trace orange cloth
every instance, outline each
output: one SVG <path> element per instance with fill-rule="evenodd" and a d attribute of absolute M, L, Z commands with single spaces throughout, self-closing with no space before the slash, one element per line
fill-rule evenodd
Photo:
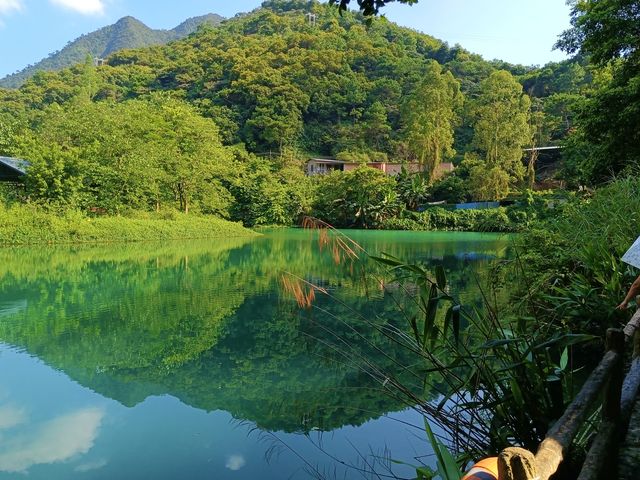
<path fill-rule="evenodd" d="M 461 480 L 498 480 L 498 457 L 489 457 L 478 462 L 463 476 Z"/>

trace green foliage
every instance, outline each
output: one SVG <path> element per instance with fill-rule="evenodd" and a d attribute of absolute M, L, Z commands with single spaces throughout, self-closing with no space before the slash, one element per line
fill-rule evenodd
<path fill-rule="evenodd" d="M 445 444 L 436 437 L 426 417 L 424 423 L 427 438 L 434 451 L 437 460 L 436 465 L 437 472 L 425 472 L 420 468 L 417 469 L 418 479 L 428 480 L 435 477 L 427 475 L 437 473 L 439 480 L 458 480 L 460 476 L 460 469 L 455 459 Z"/>
<path fill-rule="evenodd" d="M 519 181 L 524 177 L 524 168 L 522 162 L 522 148 L 531 143 L 532 132 L 529 123 L 530 107 L 531 103 L 529 97 L 522 92 L 522 87 L 508 71 L 498 71 L 493 73 L 481 83 L 478 97 L 474 99 L 470 106 L 474 119 L 474 145 L 483 155 L 486 161 L 487 169 L 497 168 L 506 172 L 513 183 Z"/>
<path fill-rule="evenodd" d="M 618 180 L 597 191 L 592 198 L 567 204 L 561 215 L 523 236 L 520 242 L 522 264 L 527 266 L 524 280 L 514 296 L 522 293 L 523 307 L 534 313 L 549 324 L 562 324 L 579 331 L 603 334 L 607 327 L 618 327 L 626 315 L 615 309 L 625 291 L 637 274 L 632 268 L 621 262 L 620 257 L 638 236 L 640 204 L 640 181 L 637 177 Z"/>
<path fill-rule="evenodd" d="M 147 218 L 103 217 L 92 218 L 79 211 L 66 209 L 60 214 L 32 205 L 21 205 L 16 204 L 7 207 L 0 204 L 0 231 L 1 245 L 12 245 L 58 243 L 109 242 L 179 239 L 253 236 L 251 231 L 244 229 L 241 225 L 216 218 L 193 216 L 188 217 L 174 212 L 169 216 L 148 214 Z"/>
<path fill-rule="evenodd" d="M 124 17 L 114 24 L 84 35 L 69 43 L 59 51 L 53 52 L 46 58 L 20 71 L 0 79 L 0 87 L 11 88 L 17 88 L 39 71 L 56 71 L 84 62 L 88 55 L 93 58 L 104 58 L 117 51 L 124 49 L 139 48 L 147 46 L 164 44 L 185 37 L 194 32 L 202 25 L 218 25 L 223 18 L 217 15 L 210 14 L 188 19 L 172 30 L 155 30 L 151 29 L 133 17 Z"/>
<path fill-rule="evenodd" d="M 389 160 L 387 153 L 378 151 L 368 150 L 362 150 L 358 151 L 341 151 L 334 156 L 338 160 L 344 161 L 348 163 L 353 163 L 363 165 L 370 163 L 383 162 L 388 162 Z"/>
<path fill-rule="evenodd" d="M 418 0 L 358 0 L 358 7 L 364 15 L 377 15 L 380 9 L 386 5 L 395 1 L 411 5 L 417 3 Z M 338 4 L 340 10 L 342 11 L 347 9 L 351 0 L 329 0 L 329 4 L 332 5 Z"/>
<path fill-rule="evenodd" d="M 473 200 L 480 201 L 491 201 L 504 199 L 509 193 L 510 175 L 499 166 L 494 166 L 490 168 L 485 164 L 480 164 L 471 168 L 468 183 L 469 191 Z"/>
<path fill-rule="evenodd" d="M 571 22 L 572 28 L 563 33 L 557 46 L 571 53 L 578 51 L 590 56 L 591 61 L 611 74 L 611 81 L 603 84 L 599 90 L 578 109 L 577 129 L 570 139 L 568 152 L 570 161 L 568 172 L 579 183 L 599 184 L 608 180 L 615 175 L 640 165 L 640 146 L 637 125 L 640 120 L 640 37 L 637 30 L 640 19 L 640 3 L 636 0 L 625 1 L 621 0 L 586 0 L 572 4 Z"/>
<path fill-rule="evenodd" d="M 83 178 L 85 166 L 80 158 L 77 148 L 69 148 L 65 149 L 61 146 L 56 144 L 43 145 L 39 148 L 35 145 L 29 145 L 31 164 L 25 185 L 27 190 L 34 199 L 42 199 L 54 204 L 67 205 L 72 208 L 87 203 L 86 196 L 83 186 Z"/>
<path fill-rule="evenodd" d="M 307 182 L 300 179 L 301 165 L 288 168 L 271 160 L 289 149 L 342 158 L 359 162 L 413 159 L 424 161 L 431 168 L 456 150 L 465 155 L 476 148 L 488 161 L 470 177 L 471 165 L 442 184 L 448 198 L 502 198 L 506 191 L 501 170 L 508 173 L 510 188 L 522 177 L 523 125 L 528 117 L 527 97 L 508 71 L 516 75 L 537 94 L 552 99 L 538 112 L 551 120 L 535 120 L 548 138 L 560 139 L 571 129 L 575 98 L 596 73 L 577 62 L 553 66 L 542 71 L 496 62 L 487 62 L 457 46 L 452 48 L 433 38 L 377 18 L 366 26 L 362 15 L 313 2 L 273 1 L 254 11 L 165 46 L 114 52 L 100 68 L 86 62 L 60 72 L 41 72 L 17 91 L 0 91 L 0 149 L 34 161 L 29 184 L 31 199 L 84 209 L 99 208 L 115 214 L 127 208 L 142 210 L 173 208 L 241 219 L 249 224 L 291 223 L 308 211 L 313 199 Z M 404 205 L 412 210 L 425 200 L 424 186 L 416 180 L 398 187 Z M 242 164 L 227 146 L 238 144 L 262 158 L 262 166 Z M 462 91 L 475 99 L 461 111 Z M 396 201 L 389 197 L 385 211 L 394 211 Z M 492 127 L 500 130 L 499 141 L 492 143 Z M 362 224 L 361 220 L 341 219 L 346 226 Z M 136 24 L 131 19 L 122 22 L 123 31 Z M 317 15 L 313 25 L 305 17 L 306 11 Z"/>
<path fill-rule="evenodd" d="M 15 123 L 15 119 L 8 117 L 0 116 L 0 156 L 10 156 L 17 142 L 17 129 Z"/>
<path fill-rule="evenodd" d="M 221 136 L 227 144 L 243 142 L 254 153 L 263 154 L 294 146 L 323 155 L 332 155 L 342 151 L 395 153 L 402 136 L 404 99 L 408 98 L 423 85 L 456 84 L 449 73 L 436 72 L 434 59 L 441 61 L 446 71 L 446 61 L 459 61 L 467 53 L 458 47 L 451 49 L 438 40 L 380 19 L 366 28 L 360 15 L 345 12 L 340 17 L 335 9 L 318 3 L 270 2 L 263 8 L 226 22 L 215 29 L 203 29 L 186 39 L 168 45 L 136 50 L 121 50 L 108 57 L 106 65 L 94 69 L 90 97 L 93 101 L 106 99 L 120 101 L 141 96 L 157 90 L 169 91 L 195 105 L 203 115 L 214 119 L 222 129 Z M 19 103 L 28 103 L 30 107 L 41 108 L 52 103 L 62 104 L 77 96 L 79 87 L 87 82 L 87 75 L 75 68 L 56 73 L 41 73 L 19 91 L 9 94 Z M 472 79 L 474 84 L 486 77 L 493 69 L 486 61 L 483 70 Z M 306 10 L 317 14 L 317 24 L 313 26 L 303 17 Z"/>
<path fill-rule="evenodd" d="M 600 184 L 607 181 L 617 174 L 629 173 L 640 166 L 640 147 L 638 129 L 634 127 L 640 122 L 640 69 L 636 69 L 635 75 L 629 76 L 619 73 L 610 86 L 599 91 L 584 103 L 580 104 L 577 119 L 577 128 L 567 143 L 567 150 L 568 163 L 566 167 L 566 173 L 579 183 Z"/>
<path fill-rule="evenodd" d="M 460 85 L 450 72 L 443 72 L 442 68 L 437 62 L 433 61 L 426 65 L 424 78 L 416 87 L 412 95 L 408 97 L 403 106 L 403 122 L 405 123 L 403 140 L 407 145 L 406 149 L 412 154 L 412 158 L 426 167 L 426 171 L 430 177 L 441 162 L 453 156 L 455 152 L 452 147 L 454 142 L 454 127 L 458 120 L 457 113 L 462 106 L 463 98 L 460 92 Z"/>
<path fill-rule="evenodd" d="M 333 172 L 320 178 L 317 188 L 316 200 L 314 206 L 314 215 L 332 225 L 342 227 L 351 227 L 374 228 L 381 224 L 384 220 L 396 214 L 400 207 L 397 195 L 395 191 L 395 181 L 379 170 L 364 166 L 348 172 Z"/>
<path fill-rule="evenodd" d="M 391 218 L 383 223 L 383 228 L 400 230 L 429 231 L 439 230 L 454 231 L 487 232 L 503 232 L 507 233 L 523 231 L 535 217 L 531 212 L 514 208 L 500 208 L 469 210 L 448 210 L 438 207 L 433 207 L 419 213 L 403 218 Z"/>
<path fill-rule="evenodd" d="M 27 176 L 27 191 L 33 199 L 43 202 L 62 203 L 83 209 L 99 208 L 115 214 L 125 207 L 143 209 L 158 209 L 162 205 L 171 205 L 185 212 L 194 207 L 200 211 L 227 216 L 231 196 L 220 183 L 220 179 L 229 177 L 232 171 L 230 153 L 219 143 L 217 126 L 211 121 L 200 116 L 187 103 L 160 95 L 155 95 L 146 100 L 133 100 L 121 103 L 82 103 L 63 109 L 53 105 L 40 116 L 38 128 L 29 141 L 23 145 L 21 154 L 33 160 Z"/>
<path fill-rule="evenodd" d="M 445 201 L 448 203 L 465 203 L 471 199 L 468 183 L 465 178 L 462 178 L 458 171 L 457 171 L 443 177 L 443 178 L 435 182 L 430 189 L 430 193 L 432 201 Z"/>
<path fill-rule="evenodd" d="M 499 166 L 490 166 L 489 162 L 481 158 L 475 153 L 466 153 L 462 162 L 455 171 L 438 180 L 431 188 L 432 201 L 446 201 L 450 203 L 463 203 L 470 200 L 481 201 L 490 201 L 501 200 L 508 196 L 512 179 L 506 171 Z"/>
<path fill-rule="evenodd" d="M 396 190 L 399 196 L 399 200 L 403 202 L 406 208 L 410 210 L 415 210 L 426 201 L 430 194 L 428 179 L 422 174 L 411 174 L 403 167 L 400 173 L 395 177 L 396 183 Z"/>
<path fill-rule="evenodd" d="M 245 171 L 230 188 L 236 200 L 232 213 L 233 218 L 241 221 L 248 226 L 273 225 L 290 225 L 296 223 L 302 215 L 309 214 L 312 197 L 312 191 L 311 180 L 303 174 L 302 169 L 290 167 L 279 171 L 275 171 L 260 159 L 255 158 L 244 167 Z"/>
<path fill-rule="evenodd" d="M 613 59 L 623 57 L 637 60 L 637 55 L 640 49 L 640 37 L 638 33 L 638 24 L 640 24 L 640 3 L 636 0 L 584 0 L 572 3 L 571 18 L 572 28 L 562 34 L 557 46 L 570 53 L 580 52 L 590 55 L 595 62 L 604 64 Z"/>
<path fill-rule="evenodd" d="M 460 439 L 467 453 L 481 454 L 485 450 L 498 451 L 515 443 L 534 451 L 549 427 L 561 414 L 564 408 L 564 400 L 561 386 L 559 396 L 556 382 L 569 381 L 572 373 L 567 367 L 567 349 L 573 345 L 593 341 L 596 337 L 559 332 L 549 334 L 547 325 L 532 317 L 501 318 L 499 306 L 488 298 L 498 298 L 499 285 L 493 284 L 485 295 L 484 308 L 478 309 L 459 304 L 446 289 L 446 280 L 440 267 L 430 269 L 387 256 L 376 260 L 390 267 L 389 275 L 402 285 L 411 287 L 417 294 L 420 313 L 414 316 L 404 312 L 416 341 L 405 347 L 413 349 L 417 361 L 426 363 L 425 371 L 438 371 L 447 390 L 437 407 L 458 419 L 464 417 L 466 436 Z M 439 463 L 457 469 L 454 461 L 441 458 Z M 435 454 L 443 454 L 438 448 Z"/>

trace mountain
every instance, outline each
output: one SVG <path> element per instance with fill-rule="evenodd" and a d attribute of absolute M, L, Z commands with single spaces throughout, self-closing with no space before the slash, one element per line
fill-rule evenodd
<path fill-rule="evenodd" d="M 62 50 L 54 52 L 39 62 L 20 71 L 0 79 L 0 87 L 11 88 L 17 88 L 38 71 L 47 70 L 60 70 L 78 63 L 84 62 L 88 55 L 94 58 L 103 58 L 116 51 L 129 48 L 138 48 L 164 44 L 183 38 L 196 31 L 200 25 L 205 24 L 216 26 L 225 18 L 215 14 L 209 14 L 201 16 L 190 18 L 171 30 L 153 30 L 140 21 L 130 16 L 123 17 L 114 24 L 84 35 L 69 43 Z"/>
<path fill-rule="evenodd" d="M 591 81 L 588 72 L 575 60 L 549 65 L 542 69 L 487 60 L 458 46 L 450 46 L 437 38 L 395 24 L 382 17 L 370 22 L 357 13 L 342 12 L 317 0 L 265 0 L 260 8 L 225 21 L 216 28 L 203 29 L 182 39 L 159 46 L 120 50 L 108 56 L 98 69 L 81 66 L 36 76 L 20 91 L 0 90 L 0 113 L 12 118 L 37 110 L 53 103 L 63 106 L 76 97 L 98 103 L 102 100 L 125 103 L 135 99 L 152 103 L 166 95 L 182 99 L 204 117 L 216 122 L 222 142 L 227 145 L 243 144 L 250 153 L 280 152 L 284 146 L 319 156 L 345 155 L 351 158 L 392 158 L 409 161 L 415 158 L 407 131 L 407 114 L 419 88 L 429 79 L 457 80 L 461 94 L 471 100 L 478 98 L 485 82 L 497 71 L 506 70 L 502 76 L 521 93 L 512 77 L 519 79 L 536 102 L 549 104 L 544 143 L 561 140 L 571 128 L 570 96 L 558 94 L 580 95 Z M 467 153 L 474 152 L 474 111 L 462 108 L 455 126 L 454 139 L 455 161 L 460 163 Z M 136 20 L 128 18 L 116 24 L 122 32 L 141 31 L 130 26 Z M 189 21 L 174 29 L 183 32 L 193 28 Z M 122 107 L 135 110 L 136 102 Z"/>

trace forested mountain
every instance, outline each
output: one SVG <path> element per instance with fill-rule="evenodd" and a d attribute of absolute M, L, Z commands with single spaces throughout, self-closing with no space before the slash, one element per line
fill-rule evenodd
<path fill-rule="evenodd" d="M 52 53 L 45 59 L 20 71 L 0 79 L 0 86 L 8 88 L 17 88 L 38 71 L 44 71 L 59 70 L 83 62 L 88 55 L 94 58 L 103 58 L 119 50 L 127 48 L 137 48 L 155 45 L 165 44 L 173 40 L 183 38 L 196 31 L 201 24 L 217 25 L 224 19 L 218 15 L 208 13 L 207 15 L 190 18 L 171 30 L 153 30 L 135 18 L 128 16 L 120 19 L 115 24 L 104 27 L 96 31 L 83 35 L 77 39 L 68 43 L 63 49 Z"/>
<path fill-rule="evenodd" d="M 301 168 L 310 155 L 333 156 L 359 162 L 370 160 L 419 161 L 427 166 L 427 180 L 439 162 L 452 161 L 460 166 L 452 185 L 458 198 L 497 199 L 534 181 L 534 161 L 527 174 L 522 148 L 562 141 L 572 129 L 575 107 L 593 87 L 607 80 L 580 58 L 536 68 L 485 60 L 480 56 L 381 18 L 369 22 L 359 13 L 345 12 L 313 0 L 268 0 L 258 9 L 169 44 L 114 52 L 101 67 L 85 63 L 57 72 L 40 72 L 17 90 L 0 90 L 0 154 L 21 156 L 32 161 L 28 185 L 31 199 L 60 202 L 84 208 L 100 207 L 111 213 L 127 208 L 157 209 L 166 204 L 240 220 L 246 224 L 289 223 L 308 211 L 315 195 Z M 389 204 L 394 210 L 398 199 L 389 197 Z"/>

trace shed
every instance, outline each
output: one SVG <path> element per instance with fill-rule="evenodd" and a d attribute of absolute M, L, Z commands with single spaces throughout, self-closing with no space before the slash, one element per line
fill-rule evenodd
<path fill-rule="evenodd" d="M 25 160 L 17 158 L 0 156 L 0 181 L 7 182 L 19 182 L 26 173 L 26 169 L 29 167 L 30 163 Z"/>

